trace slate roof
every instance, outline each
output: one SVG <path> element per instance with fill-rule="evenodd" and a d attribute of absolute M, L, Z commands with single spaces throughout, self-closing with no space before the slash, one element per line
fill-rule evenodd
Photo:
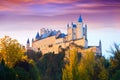
<path fill-rule="evenodd" d="M 58 32 L 58 31 L 53 30 L 55 31 L 50 31 L 44 34 L 40 35 L 39 35 L 38 31 L 35 38 L 38 40 L 40 40 L 51 36 L 55 36 Z M 56 38 L 64 38 L 66 35 L 63 33 L 62 33 Z"/>
<path fill-rule="evenodd" d="M 63 33 L 62 33 L 57 37 L 60 38 L 64 38 L 66 35 Z"/>
<path fill-rule="evenodd" d="M 40 38 L 39 32 L 37 32 L 35 39 L 39 40 Z"/>
<path fill-rule="evenodd" d="M 83 22 L 82 18 L 81 14 L 78 20 L 78 22 Z"/>

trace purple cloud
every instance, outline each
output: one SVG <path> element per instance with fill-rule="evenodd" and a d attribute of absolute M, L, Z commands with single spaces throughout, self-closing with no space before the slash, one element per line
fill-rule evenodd
<path fill-rule="evenodd" d="M 37 21 L 39 21 L 43 23 L 48 21 L 48 22 L 52 21 L 55 25 L 58 21 L 62 22 L 60 23 L 61 25 L 64 19 L 64 24 L 67 24 L 67 22 L 74 21 L 75 21 L 80 14 L 84 15 L 89 18 L 90 16 L 96 17 L 93 20 L 93 22 L 89 19 L 87 20 L 92 23 L 93 23 L 95 22 L 97 18 L 100 18 L 100 21 L 104 20 L 105 21 L 106 19 L 106 23 L 111 17 L 116 17 L 114 22 L 118 22 L 120 21 L 118 15 L 119 17 L 120 11 L 120 1 L 115 0 L 110 1 L 112 0 L 107 1 L 101 0 L 102 1 L 96 0 L 91 1 L 87 0 L 67 0 L 63 1 L 59 0 L 0 0 L 0 24 L 4 25 L 7 21 L 7 24 L 12 24 L 17 23 L 15 24 L 17 25 L 9 26 L 15 29 L 19 29 L 14 27 L 18 25 L 25 25 L 24 26 L 26 27 L 22 29 L 29 29 L 29 27 L 27 27 L 28 22 L 29 23 L 38 24 L 38 22 L 36 23 L 34 22 Z M 113 20 L 115 19 L 110 19 L 110 23 Z M 102 17 L 101 19 L 101 16 L 105 16 L 106 17 Z M 23 24 L 24 22 L 26 24 Z M 55 22 L 56 20 L 56 23 L 53 22 Z M 107 20 L 106 18 L 107 16 Z M 98 19 L 97 21 L 99 21 Z M 49 24 L 51 23 L 47 23 Z M 112 14 L 109 14 L 110 13 Z M 22 22 L 23 20 L 23 23 Z M 43 27 L 43 24 L 42 25 Z"/>

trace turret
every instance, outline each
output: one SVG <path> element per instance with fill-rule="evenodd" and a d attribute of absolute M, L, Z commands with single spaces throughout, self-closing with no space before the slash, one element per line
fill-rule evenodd
<path fill-rule="evenodd" d="M 84 30 L 85 36 L 86 41 L 87 39 L 87 24 L 85 24 L 85 32 Z"/>
<path fill-rule="evenodd" d="M 26 46 L 27 50 L 30 46 L 30 43 L 29 38 L 28 38 Z"/>
<path fill-rule="evenodd" d="M 99 44 L 100 49 L 102 45 L 101 40 L 100 39 Z M 101 48 L 101 50 L 102 50 L 102 49 Z"/>
<path fill-rule="evenodd" d="M 69 28 L 69 24 L 67 24 L 67 30 Z"/>
<path fill-rule="evenodd" d="M 82 23 L 83 22 L 81 14 L 78 19 L 78 22 Z"/>
<path fill-rule="evenodd" d="M 72 22 L 70 27 L 69 23 L 67 26 L 67 35 L 68 35 L 67 39 L 68 41 L 72 40 L 72 26 L 71 28 L 72 24 L 73 24 Z"/>
<path fill-rule="evenodd" d="M 100 55 L 101 57 L 102 55 L 102 44 L 100 39 L 99 43 Z"/>
<path fill-rule="evenodd" d="M 76 31 L 76 35 L 77 37 L 76 38 L 78 39 L 83 38 L 83 22 L 81 14 L 80 17 L 79 16 L 78 21 L 76 27 L 77 27 Z"/>
<path fill-rule="evenodd" d="M 38 31 L 35 38 L 37 40 L 41 39 L 40 38 L 39 32 Z"/>

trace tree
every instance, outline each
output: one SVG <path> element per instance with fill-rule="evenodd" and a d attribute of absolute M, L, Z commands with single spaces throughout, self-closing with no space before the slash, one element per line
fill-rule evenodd
<path fill-rule="evenodd" d="M 36 52 L 32 50 L 27 50 L 26 54 L 30 60 L 31 59 L 35 61 L 35 62 L 39 61 L 39 60 L 42 56 L 42 52 L 40 51 L 41 52 Z"/>
<path fill-rule="evenodd" d="M 48 53 L 42 56 L 37 63 L 37 66 L 41 74 L 41 79 L 44 80 L 61 80 L 62 78 L 62 70 L 64 62 L 63 60 L 64 58 L 64 52 L 60 52 L 59 54 L 55 54 L 51 52 L 49 53 Z"/>
<path fill-rule="evenodd" d="M 78 59 L 78 55 L 76 51 L 77 50 L 70 50 L 69 63 L 65 65 L 65 69 L 64 67 L 63 72 L 62 80 L 79 80 L 78 66 L 79 61 L 78 63 L 79 60 Z"/>
<path fill-rule="evenodd" d="M 81 57 L 81 61 L 79 67 L 80 80 L 108 80 L 108 76 L 109 77 L 107 69 L 105 68 L 106 64 L 104 63 L 106 63 L 106 59 L 103 57 L 98 57 L 94 55 L 95 53 L 90 52 L 86 52 L 82 58 Z"/>
<path fill-rule="evenodd" d="M 15 64 L 14 68 L 16 72 L 17 76 L 17 79 L 20 80 L 40 80 L 40 75 L 38 69 L 35 64 L 31 64 L 26 61 L 19 61 Z"/>
<path fill-rule="evenodd" d="M 97 59 L 97 63 L 99 70 L 98 79 L 101 80 L 108 80 L 109 79 L 108 66 L 105 65 L 108 64 L 107 60 L 103 57 L 101 57 Z"/>
<path fill-rule="evenodd" d="M 78 80 L 94 80 L 94 76 L 95 70 L 94 71 L 95 67 L 95 62 L 96 64 L 95 60 L 95 56 L 94 53 L 90 52 L 87 52 L 82 56 L 81 61 L 78 67 L 79 67 L 78 73 L 79 71 L 80 79 Z"/>
<path fill-rule="evenodd" d="M 4 36 L 6 37 L 0 39 L 0 62 L 3 58 L 5 60 L 5 64 L 6 64 L 11 67 L 14 66 L 15 63 L 20 60 L 26 58 L 24 55 L 24 50 L 22 46 L 16 41 L 18 40 L 13 39 L 8 36 Z"/>
<path fill-rule="evenodd" d="M 12 68 L 10 68 L 6 65 L 5 64 L 3 58 L 0 64 L 0 80 L 16 80 L 16 73 L 14 69 Z"/>
<path fill-rule="evenodd" d="M 110 66 L 109 70 L 110 74 L 110 78 L 113 80 L 119 80 L 119 76 L 118 76 L 120 72 L 120 45 L 114 44 L 114 48 L 111 48 L 111 49 L 113 56 L 111 56 L 110 61 Z"/>
<path fill-rule="evenodd" d="M 116 44 L 114 44 L 114 47 L 116 48 L 112 49 L 111 50 L 113 55 L 110 60 L 111 65 L 111 69 L 112 68 L 115 70 L 120 69 L 120 46 Z"/>
<path fill-rule="evenodd" d="M 112 76 L 111 80 L 119 80 L 120 78 L 120 70 L 119 70 L 117 71 L 116 72 L 116 73 L 112 75 Z"/>
<path fill-rule="evenodd" d="M 89 52 L 84 53 L 81 58 L 80 61 L 77 53 L 77 52 L 70 50 L 70 52 L 69 63 L 65 65 L 65 69 L 64 67 L 63 72 L 62 80 L 108 80 L 108 72 L 106 68 L 105 67 L 106 65 L 105 62 L 106 64 L 105 60 L 106 62 L 105 58 L 99 57 L 100 58 L 96 58 L 95 54 L 94 56 L 95 53 Z"/>

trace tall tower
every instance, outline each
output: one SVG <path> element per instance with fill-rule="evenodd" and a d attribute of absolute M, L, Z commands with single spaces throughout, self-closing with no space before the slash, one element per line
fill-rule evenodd
<path fill-rule="evenodd" d="M 85 41 L 85 48 L 88 48 L 88 44 L 87 33 L 87 25 L 85 23 L 85 27 L 83 29 L 83 37 Z"/>
<path fill-rule="evenodd" d="M 87 39 L 87 24 L 85 24 L 84 34 L 86 41 Z"/>
<path fill-rule="evenodd" d="M 72 31 L 73 33 L 72 28 L 68 23 L 67 28 L 67 35 L 68 35 L 67 39 L 68 41 L 72 40 Z"/>
<path fill-rule="evenodd" d="M 30 46 L 30 43 L 29 38 L 28 38 L 26 46 L 27 50 Z"/>
<path fill-rule="evenodd" d="M 100 39 L 99 43 L 100 55 L 102 55 L 102 44 Z"/>
<path fill-rule="evenodd" d="M 77 28 L 76 32 L 78 33 L 76 33 L 77 39 L 83 38 L 83 22 L 81 14 L 79 18 L 78 17 Z"/>

